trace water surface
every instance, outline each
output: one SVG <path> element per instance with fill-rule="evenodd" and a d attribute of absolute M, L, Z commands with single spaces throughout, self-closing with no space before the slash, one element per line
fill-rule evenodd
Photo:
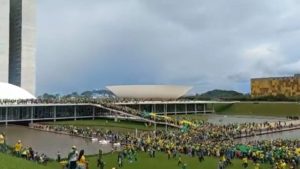
<path fill-rule="evenodd" d="M 44 153 L 52 158 L 56 158 L 57 152 L 60 151 L 62 157 L 67 157 L 67 155 L 72 146 L 75 145 L 78 150 L 85 149 L 85 154 L 89 155 L 93 154 L 97 154 L 100 148 L 102 148 L 104 152 L 109 152 L 112 148 L 112 144 L 101 145 L 97 142 L 92 142 L 91 139 L 86 139 L 69 135 L 59 134 L 31 129 L 25 127 L 13 126 L 0 126 L 0 132 L 5 132 L 7 139 L 7 144 L 13 146 L 20 139 L 24 147 L 32 147 L 36 151 L 40 153 Z"/>
<path fill-rule="evenodd" d="M 216 115 L 208 115 L 208 122 L 218 124 L 238 123 L 245 123 L 249 122 L 262 123 L 267 121 L 269 122 L 286 121 L 286 119 L 284 118 L 273 117 L 263 116 L 238 116 L 232 115 L 228 116 Z"/>

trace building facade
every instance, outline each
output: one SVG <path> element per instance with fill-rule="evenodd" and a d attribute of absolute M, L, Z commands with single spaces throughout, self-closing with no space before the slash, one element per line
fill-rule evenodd
<path fill-rule="evenodd" d="M 35 59 L 36 51 L 36 23 L 35 12 L 36 14 L 35 0 L 10 0 L 10 15 L 9 52 L 9 83 L 19 86 L 34 95 L 35 95 L 36 83 L 35 73 L 36 65 Z"/>
<path fill-rule="evenodd" d="M 3 82 L 8 83 L 9 79 L 9 35 L 9 18 L 10 4 L 8 0 L 0 0 L 0 82 Z"/>
<path fill-rule="evenodd" d="M 273 95 L 273 96 L 277 95 L 282 94 L 288 97 L 300 97 L 300 74 L 295 74 L 294 76 L 286 77 L 277 77 L 263 78 L 259 78 L 251 79 L 251 96 L 254 97 L 260 97 Z"/>

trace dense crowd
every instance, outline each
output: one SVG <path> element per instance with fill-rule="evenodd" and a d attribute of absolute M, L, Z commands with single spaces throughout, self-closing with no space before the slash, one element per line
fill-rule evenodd
<path fill-rule="evenodd" d="M 101 138 L 115 142 L 119 142 L 126 145 L 118 158 L 117 162 L 121 168 L 123 164 L 123 160 L 126 159 L 130 162 L 137 160 L 136 150 L 140 150 L 149 153 L 150 158 L 155 157 L 155 151 L 166 153 L 166 158 L 178 159 L 178 164 L 185 168 L 186 164 L 183 158 L 180 154 L 187 154 L 193 157 L 197 157 L 200 162 L 204 162 L 206 156 L 216 157 L 220 158 L 218 165 L 218 169 L 223 169 L 232 164 L 232 159 L 241 159 L 243 163 L 243 167 L 247 168 L 249 160 L 253 160 L 255 169 L 259 169 L 260 164 L 269 163 L 273 169 L 284 169 L 288 166 L 292 168 L 296 168 L 300 167 L 300 139 L 288 140 L 279 139 L 275 140 L 252 141 L 245 143 L 234 142 L 234 138 L 244 135 L 251 136 L 267 131 L 274 131 L 294 127 L 294 123 L 281 122 L 247 123 L 215 124 L 200 120 L 186 117 L 180 117 L 184 120 L 197 124 L 197 126 L 187 125 L 184 131 L 183 125 L 177 118 L 157 118 L 152 116 L 148 116 L 137 110 L 127 107 L 114 104 L 117 102 L 128 102 L 145 101 L 147 100 L 125 99 L 37 99 L 35 100 L 2 100 L 0 104 L 38 104 L 61 103 L 72 103 L 77 104 L 81 103 L 98 104 L 106 108 L 112 109 L 127 113 L 159 122 L 165 122 L 176 125 L 182 128 L 167 128 L 169 130 L 143 131 L 138 134 L 132 133 L 113 132 L 109 130 L 101 128 L 78 127 L 73 125 L 65 126 L 46 126 L 46 130 L 51 130 L 59 132 L 64 132 L 73 135 L 96 138 Z M 31 148 L 24 148 L 20 140 L 14 147 L 12 154 L 13 155 L 46 165 L 48 160 L 47 155 L 35 153 Z M 78 166 L 83 169 L 90 163 L 84 158 L 84 149 L 78 153 L 74 145 L 69 153 L 68 162 L 61 164 L 66 164 L 69 168 L 74 169 Z M 104 162 L 99 153 L 98 166 L 104 169 Z M 3 145 L 0 141 L 1 147 L 1 151 L 5 153 Z M 163 101 L 159 99 L 154 101 Z"/>
<path fill-rule="evenodd" d="M 297 139 L 293 140 L 282 140 L 284 139 L 271 140 L 253 141 L 245 143 L 235 143 L 232 141 L 224 141 L 218 142 L 204 141 L 195 143 L 186 135 L 182 135 L 178 137 L 174 134 L 159 133 L 159 132 L 151 136 L 142 136 L 139 138 L 134 138 L 133 144 L 128 145 L 123 153 L 128 156 L 128 151 L 138 149 L 149 153 L 149 157 L 155 156 L 155 152 L 158 151 L 166 153 L 166 158 L 178 159 L 178 166 L 182 164 L 183 168 L 186 164 L 183 157 L 180 155 L 181 153 L 198 158 L 199 162 L 205 162 L 205 157 L 215 157 L 219 158 L 218 169 L 222 169 L 234 165 L 231 159 L 238 159 L 242 160 L 243 168 L 247 168 L 249 164 L 250 160 L 252 160 L 254 165 L 254 169 L 259 169 L 261 164 L 269 164 L 271 168 L 278 169 L 285 169 L 288 165 L 292 168 L 298 168 L 300 165 L 300 140 Z"/>
<path fill-rule="evenodd" d="M 151 101 L 151 102 L 155 101 L 160 102 L 166 102 L 179 101 L 183 102 L 187 101 L 191 101 L 192 100 L 180 99 L 159 99 L 161 98 L 154 99 L 156 98 L 150 99 L 144 99 L 124 98 L 102 98 L 98 99 L 88 98 L 61 98 L 59 99 L 15 99 L 17 100 L 11 99 L 0 99 L 0 104 L 50 104 L 63 103 L 78 104 L 82 103 L 103 104 L 109 104 L 120 103 L 128 103 L 132 102 L 136 103 L 141 102 L 146 102 Z"/>
<path fill-rule="evenodd" d="M 221 158 L 218 165 L 219 169 L 225 169 L 228 165 L 232 165 L 232 159 L 241 159 L 245 168 L 247 168 L 249 159 L 257 166 L 268 163 L 274 168 L 279 169 L 284 169 L 288 165 L 294 168 L 300 167 L 300 140 L 284 140 L 280 139 L 276 140 L 255 141 L 244 143 L 233 141 L 234 137 L 244 132 L 254 133 L 263 130 L 279 130 L 286 127 L 292 127 L 293 123 L 288 124 L 285 122 L 267 123 L 236 123 L 224 125 L 225 124 L 214 124 L 202 121 L 201 127 L 191 127 L 184 133 L 181 129 L 173 128 L 169 128 L 169 130 L 145 131 L 140 131 L 139 134 L 133 133 L 114 132 L 103 128 L 96 128 L 69 126 L 44 126 L 48 130 L 53 130 L 59 132 L 66 132 L 72 135 L 101 138 L 113 142 L 119 142 L 125 145 L 123 152 L 119 154 L 117 162 L 119 166 L 123 166 L 123 161 L 126 160 L 130 163 L 138 158 L 136 153 L 137 149 L 149 154 L 149 158 L 155 158 L 155 152 L 159 152 L 166 153 L 166 158 L 178 159 L 178 166 L 186 167 L 185 157 L 179 154 L 187 154 L 192 157 L 198 158 L 199 162 L 204 162 L 207 156 Z M 41 164 L 47 164 L 47 156 L 43 155 L 35 155 L 32 148 L 24 149 L 19 141 L 15 146 L 12 154 Z M 72 168 L 82 165 L 81 169 L 87 166 L 89 162 L 84 158 L 84 150 L 77 152 L 75 145 L 69 153 L 69 161 L 61 161 L 62 165 Z M 104 168 L 105 163 L 100 156 L 97 162 L 100 168 Z M 187 119 L 192 121 L 196 119 Z"/>
<path fill-rule="evenodd" d="M 255 123 L 234 124 L 222 125 L 210 124 L 208 123 L 202 125 L 206 127 L 199 127 L 199 129 L 192 129 L 184 133 L 177 129 L 172 129 L 165 131 L 161 130 L 153 131 L 144 131 L 136 135 L 136 133 L 115 133 L 109 130 L 85 127 L 67 126 L 52 126 L 53 130 L 68 132 L 73 135 L 91 136 L 96 135 L 108 140 L 115 142 L 120 142 L 124 145 L 123 152 L 119 154 L 117 162 L 121 168 L 125 159 L 129 164 L 138 159 L 137 158 L 136 150 L 140 150 L 149 154 L 149 158 L 155 158 L 155 152 L 159 152 L 166 153 L 166 158 L 177 159 L 179 164 L 184 168 L 186 164 L 184 160 L 185 157 L 179 154 L 187 154 L 192 157 L 198 158 L 199 162 L 204 162 L 206 157 L 215 157 L 220 158 L 218 169 L 224 169 L 228 166 L 233 165 L 231 159 L 241 159 L 243 162 L 243 167 L 247 168 L 249 160 L 252 160 L 256 166 L 263 164 L 270 164 L 272 168 L 283 169 L 288 165 L 293 168 L 300 167 L 300 140 L 285 140 L 281 139 L 275 140 L 251 141 L 246 143 L 235 142 L 230 132 L 235 129 L 238 130 L 239 126 L 244 129 L 248 129 L 254 131 L 261 127 L 275 129 L 286 127 L 284 122 L 280 122 L 272 124 L 267 122 L 261 124 Z M 225 133 L 221 137 L 227 136 L 226 140 L 220 138 L 219 134 Z"/>
<path fill-rule="evenodd" d="M 280 131 L 286 128 L 294 127 L 295 124 L 291 123 L 287 124 L 286 122 L 275 122 L 271 123 L 267 122 L 261 123 L 242 123 L 220 124 L 215 124 L 203 121 L 202 120 L 200 127 L 193 127 L 189 126 L 186 130 L 182 129 L 168 127 L 168 131 L 172 131 L 174 133 L 179 136 L 183 135 L 187 135 L 194 141 L 214 141 L 231 140 L 235 138 L 239 138 L 243 136 L 254 136 L 257 134 L 262 134 L 262 132 L 267 132 Z M 51 130 L 54 131 L 67 133 L 73 135 L 94 138 L 101 138 L 106 140 L 110 140 L 112 142 L 119 142 L 123 144 L 126 144 L 131 141 L 128 139 L 129 135 L 121 132 L 115 133 L 110 130 L 105 129 L 100 127 L 96 128 L 83 127 L 70 125 L 59 125 L 55 126 L 46 126 L 47 130 Z"/>

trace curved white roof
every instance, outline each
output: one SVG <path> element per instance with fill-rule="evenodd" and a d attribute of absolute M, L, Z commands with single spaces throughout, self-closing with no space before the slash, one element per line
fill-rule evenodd
<path fill-rule="evenodd" d="M 185 86 L 165 85 L 122 85 L 120 86 L 107 86 L 106 88 L 112 92 L 118 97 L 123 98 L 161 98 L 168 99 L 173 98 L 171 99 L 176 99 L 186 94 L 193 86 Z"/>
<path fill-rule="evenodd" d="M 25 90 L 17 86 L 11 84 L 0 82 L 0 99 L 36 99 L 36 97 L 32 95 L 32 94 Z"/>

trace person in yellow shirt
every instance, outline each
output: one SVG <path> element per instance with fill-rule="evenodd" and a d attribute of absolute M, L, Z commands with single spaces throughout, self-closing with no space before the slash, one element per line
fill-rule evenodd
<path fill-rule="evenodd" d="M 23 148 L 23 146 L 20 140 L 15 144 L 14 149 L 16 154 L 19 158 L 21 155 L 21 151 Z"/>
<path fill-rule="evenodd" d="M 286 169 L 286 165 L 285 161 L 282 161 L 280 166 L 281 168 L 282 169 Z"/>
<path fill-rule="evenodd" d="M 255 163 L 254 165 L 254 169 L 260 169 L 260 164 L 259 163 Z"/>
<path fill-rule="evenodd" d="M 226 159 L 225 155 L 222 155 L 221 159 L 223 163 L 227 160 Z"/>
<path fill-rule="evenodd" d="M 20 154 L 21 152 L 21 157 L 25 159 L 28 159 L 28 150 L 29 149 L 25 148 L 22 150 L 21 150 Z"/>
<path fill-rule="evenodd" d="M 261 163 L 264 163 L 264 160 L 265 156 L 263 152 L 259 155 L 259 156 Z"/>
<path fill-rule="evenodd" d="M 168 157 L 169 160 L 171 156 L 171 152 L 169 149 L 167 151 Z"/>
<path fill-rule="evenodd" d="M 87 165 L 88 165 L 88 161 L 86 161 L 84 154 L 84 150 L 80 150 L 79 155 L 77 159 L 77 165 L 78 167 L 76 168 L 81 169 L 86 169 Z"/>
<path fill-rule="evenodd" d="M 245 157 L 242 159 L 243 163 L 243 167 L 246 168 L 248 167 L 248 159 L 249 158 Z"/>

